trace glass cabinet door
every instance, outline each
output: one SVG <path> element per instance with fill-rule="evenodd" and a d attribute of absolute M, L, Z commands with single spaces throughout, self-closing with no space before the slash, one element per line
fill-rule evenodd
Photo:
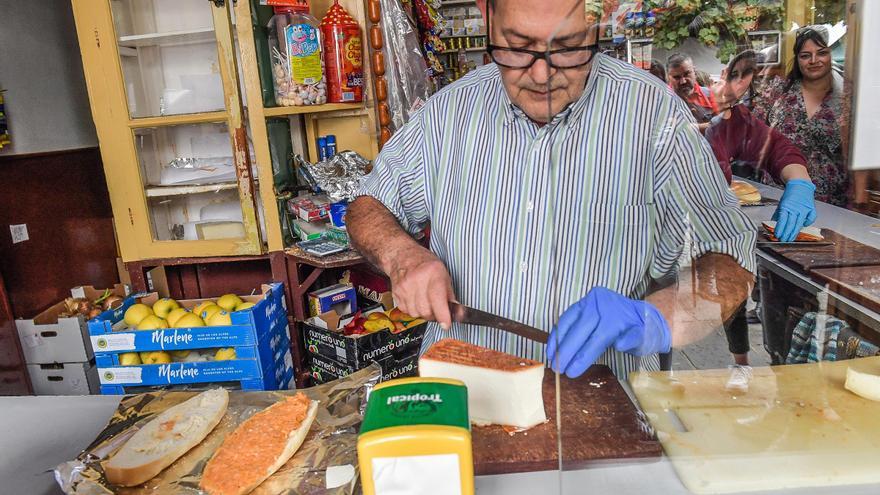
<path fill-rule="evenodd" d="M 205 0 L 111 0 L 111 6 L 126 94 L 129 114 L 132 118 L 224 111 L 223 84 L 219 68 L 217 44 L 211 3 Z"/>
<path fill-rule="evenodd" d="M 260 254 L 264 249 L 261 240 L 250 151 L 244 119 L 232 24 L 231 3 L 202 0 L 74 0 L 74 10 L 94 119 L 99 136 L 123 260 Z"/>

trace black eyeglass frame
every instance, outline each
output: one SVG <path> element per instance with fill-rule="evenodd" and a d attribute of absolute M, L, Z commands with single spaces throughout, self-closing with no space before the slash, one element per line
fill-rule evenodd
<path fill-rule="evenodd" d="M 546 51 L 540 51 L 509 47 L 495 45 L 491 43 L 487 45 L 487 50 L 493 62 L 502 67 L 514 69 L 529 69 L 539 59 L 543 59 L 551 67 L 558 69 L 571 69 L 581 67 L 590 63 L 599 49 L 599 45 L 597 44 L 581 47 L 572 47 Z M 551 58 L 554 54 L 563 53 L 579 52 L 580 51 L 588 51 L 592 53 L 585 62 L 573 65 L 558 65 L 552 62 Z M 531 61 L 525 65 L 510 65 L 498 61 L 495 55 L 495 51 L 503 51 L 527 54 L 532 56 Z"/>
<path fill-rule="evenodd" d="M 491 13 L 492 7 L 487 4 L 486 38 L 487 36 L 487 51 L 490 57 L 495 64 L 506 68 L 523 70 L 531 68 L 538 59 L 543 59 L 551 67 L 557 69 L 573 69 L 585 66 L 591 62 L 600 48 L 598 42 L 591 45 L 579 47 L 571 47 L 553 50 L 540 51 L 509 47 L 501 46 L 491 43 Z M 580 51 L 587 51 L 592 52 L 585 62 L 570 66 L 561 66 L 554 64 L 551 60 L 552 55 L 560 53 L 570 53 Z M 502 63 L 497 60 L 494 51 L 505 51 L 515 53 L 521 53 L 531 55 L 532 59 L 526 66 L 515 66 Z"/>

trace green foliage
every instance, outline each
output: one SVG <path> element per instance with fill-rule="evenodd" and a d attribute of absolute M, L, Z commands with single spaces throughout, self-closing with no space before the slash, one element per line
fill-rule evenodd
<path fill-rule="evenodd" d="M 677 47 L 688 38 L 692 37 L 705 45 L 718 48 L 718 58 L 725 64 L 740 50 L 747 46 L 746 29 L 731 6 L 742 7 L 746 6 L 754 8 L 761 26 L 769 26 L 765 29 L 776 29 L 780 28 L 783 9 L 782 1 L 776 0 L 740 0 L 736 1 L 720 0 L 646 0 L 647 8 L 659 8 L 654 40 L 654 45 L 668 50 Z"/>

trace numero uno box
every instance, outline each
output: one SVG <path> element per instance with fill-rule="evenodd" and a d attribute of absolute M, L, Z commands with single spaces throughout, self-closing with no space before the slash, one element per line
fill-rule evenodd
<path fill-rule="evenodd" d="M 335 380 L 346 376 L 360 369 L 334 361 L 319 355 L 311 354 L 308 362 L 310 375 L 319 384 Z M 377 362 L 383 370 L 380 381 L 384 381 L 411 376 L 417 376 L 419 351 L 417 347 L 410 354 L 397 358 L 389 356 L 382 360 Z"/>
<path fill-rule="evenodd" d="M 403 331 L 397 334 L 387 330 L 366 334 L 346 336 L 341 329 L 353 318 L 350 316 L 341 320 L 333 311 L 306 320 L 302 325 L 303 339 L 307 351 L 311 354 L 335 361 L 358 370 L 375 361 L 379 361 L 391 356 L 397 357 L 418 351 L 424 338 L 428 323 L 423 320 L 415 320 Z M 381 311 L 381 306 L 362 313 L 366 315 L 374 311 Z"/>

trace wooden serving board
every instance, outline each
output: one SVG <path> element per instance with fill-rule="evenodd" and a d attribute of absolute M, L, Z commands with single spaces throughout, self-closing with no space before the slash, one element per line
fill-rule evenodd
<path fill-rule="evenodd" d="M 827 268 L 813 270 L 813 274 L 819 279 L 829 285 L 829 289 L 846 297 L 876 312 L 880 312 L 880 265 L 870 266 Z"/>
<path fill-rule="evenodd" d="M 806 242 L 794 245 L 790 243 L 778 245 L 770 244 L 762 244 L 761 248 L 777 255 L 786 263 L 798 269 L 805 271 L 821 268 L 853 266 L 876 265 L 880 259 L 880 250 L 851 239 L 829 229 L 822 229 L 822 234 L 826 240 L 833 242 L 833 245 L 812 245 Z"/>
<path fill-rule="evenodd" d="M 562 412 L 562 443 L 563 469 L 579 469 L 594 461 L 622 459 L 657 459 L 661 454 L 661 446 L 653 435 L 616 378 L 606 365 L 594 365 L 578 379 L 561 378 Z M 544 375 L 543 395 L 545 408 L 549 421 L 525 432 L 510 434 L 498 426 L 472 427 L 475 474 L 482 475 L 553 470 L 559 469 L 556 423 L 555 375 L 549 368 Z"/>

